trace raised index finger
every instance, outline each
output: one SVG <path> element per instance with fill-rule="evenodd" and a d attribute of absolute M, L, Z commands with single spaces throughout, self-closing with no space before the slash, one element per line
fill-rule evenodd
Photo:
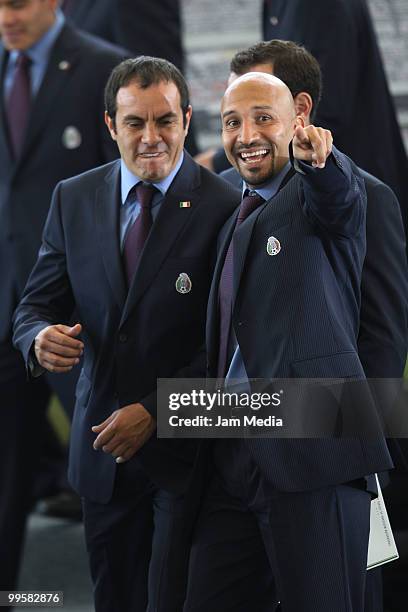
<path fill-rule="evenodd" d="M 318 129 L 313 126 L 310 126 L 309 137 L 311 146 L 313 150 L 312 159 L 312 165 L 315 167 L 324 167 L 326 160 L 327 156 L 327 152 L 326 139 Z"/>

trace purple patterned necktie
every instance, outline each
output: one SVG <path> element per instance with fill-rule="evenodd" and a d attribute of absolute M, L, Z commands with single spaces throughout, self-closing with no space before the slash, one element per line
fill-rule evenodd
<path fill-rule="evenodd" d="M 243 199 L 241 203 L 234 231 L 228 249 L 221 274 L 219 286 L 219 308 L 220 336 L 217 374 L 218 378 L 222 378 L 226 375 L 227 366 L 228 350 L 232 312 L 233 276 L 233 240 L 235 231 L 248 216 L 266 200 L 254 192 L 250 195 L 246 195 Z"/>
<path fill-rule="evenodd" d="M 17 60 L 12 85 L 7 99 L 6 112 L 10 139 L 13 155 L 16 160 L 21 153 L 25 135 L 31 104 L 30 71 L 29 70 L 30 60 L 24 53 L 19 53 Z"/>
<path fill-rule="evenodd" d="M 69 15 L 72 10 L 75 0 L 63 0 L 61 7 L 62 10 L 65 15 Z"/>
<path fill-rule="evenodd" d="M 139 183 L 135 188 L 136 197 L 140 204 L 141 208 L 139 215 L 129 230 L 126 237 L 124 247 L 124 260 L 125 270 L 128 286 L 130 287 L 138 262 L 146 240 L 149 234 L 152 224 L 151 205 L 153 196 L 157 189 L 149 184 Z"/>

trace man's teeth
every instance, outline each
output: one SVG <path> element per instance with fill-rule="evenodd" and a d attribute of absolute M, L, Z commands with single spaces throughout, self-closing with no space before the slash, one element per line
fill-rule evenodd
<path fill-rule="evenodd" d="M 156 157 L 160 155 L 160 152 L 155 152 L 157 153 L 143 153 L 142 155 L 145 157 Z"/>
<path fill-rule="evenodd" d="M 250 160 L 252 158 L 258 158 L 267 154 L 269 150 L 265 149 L 249 152 L 241 152 L 241 155 L 242 159 L 246 160 Z"/>

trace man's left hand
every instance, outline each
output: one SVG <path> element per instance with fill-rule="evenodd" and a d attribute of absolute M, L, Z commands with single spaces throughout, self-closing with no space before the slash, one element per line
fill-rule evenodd
<path fill-rule="evenodd" d="M 146 442 L 152 434 L 156 426 L 156 423 L 148 411 L 139 403 L 135 403 L 116 410 L 102 423 L 92 427 L 92 431 L 98 435 L 94 442 L 93 446 L 95 450 L 103 449 L 103 452 L 111 454 L 115 458 L 117 463 L 122 463 L 129 460 Z"/>
<path fill-rule="evenodd" d="M 325 163 L 332 150 L 333 140 L 331 132 L 325 129 L 311 125 L 304 127 L 299 126 L 296 128 L 292 144 L 294 158 L 302 161 L 311 162 L 313 167 L 321 168 L 325 168 Z"/>

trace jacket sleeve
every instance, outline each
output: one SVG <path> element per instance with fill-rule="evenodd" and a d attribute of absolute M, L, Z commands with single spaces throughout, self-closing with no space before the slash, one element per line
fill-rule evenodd
<path fill-rule="evenodd" d="M 74 300 L 66 269 L 65 244 L 64 234 L 61 216 L 61 205 L 60 201 L 61 183 L 55 188 L 50 209 L 44 229 L 42 242 L 37 261 L 30 276 L 21 301 L 15 312 L 13 322 L 13 343 L 22 353 L 27 365 L 30 359 L 30 351 L 36 336 L 44 328 L 50 325 L 61 323 L 68 323 L 74 307 Z"/>
<path fill-rule="evenodd" d="M 323 169 L 315 168 L 308 163 L 293 159 L 292 147 L 290 147 L 290 155 L 292 163 L 295 169 L 301 176 L 304 195 L 304 212 L 312 224 L 316 225 L 328 233 L 344 238 L 365 237 L 365 223 L 367 198 L 364 182 L 358 169 L 349 158 L 334 147 Z"/>

